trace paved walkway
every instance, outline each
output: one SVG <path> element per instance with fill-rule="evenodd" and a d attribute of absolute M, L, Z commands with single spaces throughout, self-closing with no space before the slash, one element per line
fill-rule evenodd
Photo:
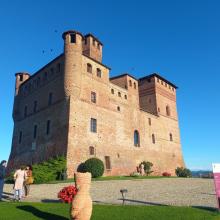
<path fill-rule="evenodd" d="M 187 178 L 189 179 L 181 178 L 166 178 L 164 179 L 156 179 L 134 180 L 126 180 L 104 181 L 98 181 L 92 182 L 91 193 L 93 201 L 97 203 L 108 204 L 122 204 L 120 189 L 127 189 L 128 191 L 126 198 L 126 204 L 166 205 L 189 206 L 194 206 L 217 207 L 214 189 L 214 184 L 212 179 Z M 69 183 L 64 183 L 60 184 L 51 184 L 31 185 L 31 195 L 23 201 L 44 202 L 58 202 L 57 194 L 62 187 L 70 185 Z M 12 184 L 5 184 L 4 191 L 6 197 L 12 197 Z"/>

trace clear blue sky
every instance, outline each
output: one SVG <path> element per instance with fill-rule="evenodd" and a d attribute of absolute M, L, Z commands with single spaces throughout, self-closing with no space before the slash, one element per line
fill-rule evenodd
<path fill-rule="evenodd" d="M 85 34 L 91 32 L 99 38 L 104 44 L 104 52 L 103 62 L 112 68 L 111 76 L 130 71 L 134 76 L 139 77 L 155 72 L 159 72 L 163 76 L 179 86 L 177 93 L 178 101 L 178 109 L 183 152 L 186 164 L 190 169 L 211 169 L 211 162 L 220 162 L 220 121 L 220 100 L 219 96 L 220 80 L 220 5 L 219 1 L 187 0 L 182 1 L 168 0 L 122 1 L 118 0 L 100 1 L 84 1 L 64 0 L 60 1 L 40 0 L 36 1 L 24 0 L 18 0 L 10 1 L 2 0 L 0 7 L 0 52 L 1 68 L 0 93 L 1 97 L 0 114 L 0 160 L 9 157 L 13 127 L 12 113 L 15 77 L 14 73 L 21 71 L 35 72 L 43 65 L 61 53 L 63 49 L 62 32 L 68 29 L 75 29 Z M 44 55 L 41 50 L 45 50 Z"/>

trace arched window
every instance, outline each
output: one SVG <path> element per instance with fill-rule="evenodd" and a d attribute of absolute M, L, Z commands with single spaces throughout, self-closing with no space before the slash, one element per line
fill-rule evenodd
<path fill-rule="evenodd" d="M 87 72 L 92 73 L 92 65 L 89 63 L 87 63 Z"/>
<path fill-rule="evenodd" d="M 169 135 L 170 139 L 170 141 L 173 141 L 173 136 L 171 132 Z"/>
<path fill-rule="evenodd" d="M 101 78 L 101 74 L 102 74 L 100 69 L 98 67 L 97 70 L 97 77 Z"/>
<path fill-rule="evenodd" d="M 120 106 L 117 106 L 117 111 L 120 111 Z"/>
<path fill-rule="evenodd" d="M 167 104 L 166 109 L 166 115 L 169 116 L 170 116 L 170 108 Z"/>
<path fill-rule="evenodd" d="M 155 136 L 156 135 L 152 134 L 152 143 L 155 144 Z"/>
<path fill-rule="evenodd" d="M 89 154 L 91 155 L 95 155 L 95 148 L 92 146 L 90 146 L 89 149 Z"/>
<path fill-rule="evenodd" d="M 134 81 L 134 89 L 136 89 L 136 83 Z"/>
<path fill-rule="evenodd" d="M 139 147 L 140 147 L 140 140 L 139 133 L 136 129 L 134 132 L 134 146 Z"/>
<path fill-rule="evenodd" d="M 127 99 L 127 95 L 124 95 L 124 98 Z"/>
<path fill-rule="evenodd" d="M 111 93 L 114 94 L 114 89 L 111 89 Z"/>
<path fill-rule="evenodd" d="M 129 86 L 132 86 L 132 82 L 133 81 L 129 80 Z"/>
<path fill-rule="evenodd" d="M 118 97 L 121 97 L 121 93 L 119 91 L 118 93 Z"/>

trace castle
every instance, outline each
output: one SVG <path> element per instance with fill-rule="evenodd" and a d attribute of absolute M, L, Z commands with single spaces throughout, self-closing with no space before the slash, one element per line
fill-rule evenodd
<path fill-rule="evenodd" d="M 102 53 L 103 45 L 100 40 L 91 34 L 83 35 L 79 32 L 72 30 L 63 33 L 64 47 L 64 52 L 32 75 L 26 72 L 15 73 L 16 79 L 15 93 L 13 110 L 14 128 L 11 152 L 8 165 L 10 170 L 22 164 L 31 164 L 41 162 L 58 155 L 65 155 L 67 160 L 67 171 L 68 177 L 72 177 L 80 164 L 91 157 L 97 157 L 105 163 L 105 175 L 128 175 L 135 170 L 141 161 L 149 161 L 153 163 L 154 175 L 160 175 L 166 171 L 175 176 L 175 167 L 184 166 L 181 147 L 176 102 L 176 85 L 155 73 L 142 78 L 138 79 L 127 73 L 109 79 L 110 68 L 102 63 Z"/>

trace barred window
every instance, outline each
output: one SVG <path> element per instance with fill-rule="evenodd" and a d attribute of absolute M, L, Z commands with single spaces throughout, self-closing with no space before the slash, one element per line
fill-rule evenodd
<path fill-rule="evenodd" d="M 91 92 L 91 102 L 96 103 L 96 93 L 95 92 Z"/>
<path fill-rule="evenodd" d="M 90 131 L 94 133 L 98 132 L 97 131 L 97 120 L 93 118 L 91 118 L 90 123 Z"/>

